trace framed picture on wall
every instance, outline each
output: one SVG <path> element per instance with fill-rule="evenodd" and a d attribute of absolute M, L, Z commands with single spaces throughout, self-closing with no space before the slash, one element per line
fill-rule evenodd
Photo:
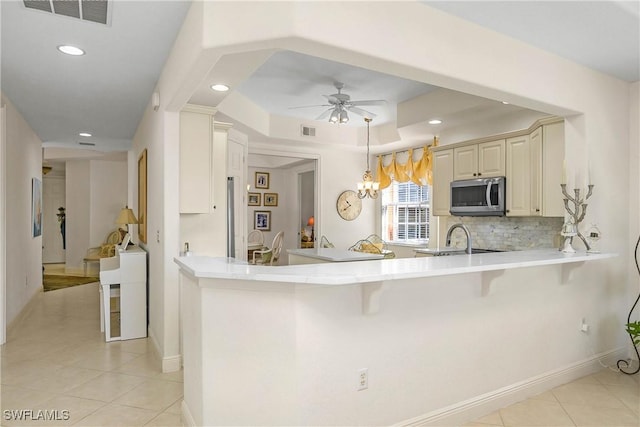
<path fill-rule="evenodd" d="M 255 172 L 255 188 L 258 189 L 269 189 L 269 173 L 265 172 Z"/>
<path fill-rule="evenodd" d="M 278 206 L 278 193 L 265 193 L 264 196 L 264 206 Z"/>
<path fill-rule="evenodd" d="M 254 211 L 254 229 L 262 231 L 270 231 L 271 227 L 270 226 L 270 221 L 271 211 Z"/>
<path fill-rule="evenodd" d="M 42 205 L 43 207 L 42 198 L 42 182 L 36 178 L 32 178 L 32 237 L 36 237 L 41 236 L 42 232 Z"/>
<path fill-rule="evenodd" d="M 261 202 L 261 193 L 249 192 L 248 195 L 248 206 L 260 206 Z"/>
<path fill-rule="evenodd" d="M 147 243 L 147 149 L 144 149 L 141 154 L 138 160 L 138 240 L 144 243 Z"/>

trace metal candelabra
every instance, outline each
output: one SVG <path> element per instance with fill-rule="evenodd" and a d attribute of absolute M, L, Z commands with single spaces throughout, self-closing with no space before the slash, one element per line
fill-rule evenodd
<path fill-rule="evenodd" d="M 562 193 L 565 196 L 564 201 L 564 205 L 567 212 L 571 215 L 572 221 L 575 225 L 576 230 L 576 234 L 583 242 L 588 252 L 591 248 L 587 240 L 581 233 L 579 229 L 579 224 L 585 217 L 588 204 L 586 202 L 592 194 L 594 185 L 590 184 L 588 186 L 588 190 L 585 198 L 581 200 L 580 193 L 580 188 L 574 188 L 574 198 L 567 193 L 566 184 L 561 184 Z M 573 206 L 571 208 L 569 202 L 571 202 Z M 572 243 L 573 237 L 570 237 Z"/>

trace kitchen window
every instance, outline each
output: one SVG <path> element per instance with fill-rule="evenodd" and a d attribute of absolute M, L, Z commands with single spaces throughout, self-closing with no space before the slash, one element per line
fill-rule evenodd
<path fill-rule="evenodd" d="M 383 239 L 392 243 L 421 244 L 428 242 L 429 234 L 430 200 L 430 185 L 421 186 L 411 182 L 401 183 L 393 180 L 391 185 L 381 191 L 382 210 L 381 217 L 381 234 Z"/>

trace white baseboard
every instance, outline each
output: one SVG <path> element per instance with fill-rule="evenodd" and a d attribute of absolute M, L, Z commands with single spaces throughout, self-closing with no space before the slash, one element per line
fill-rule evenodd
<path fill-rule="evenodd" d="M 16 327 L 24 321 L 33 310 L 35 306 L 35 302 L 37 297 L 44 291 L 41 287 L 34 292 L 18 314 L 11 320 L 7 326 L 5 338 L 6 339 L 12 338 L 15 331 Z"/>
<path fill-rule="evenodd" d="M 446 425 L 460 425 L 474 420 L 492 412 L 549 390 L 553 388 L 598 371 L 602 369 L 599 360 L 608 365 L 615 365 L 615 360 L 626 357 L 626 348 L 621 347 L 592 356 L 583 360 L 569 365 L 490 392 L 431 412 L 396 424 L 397 427 L 441 426 Z"/>
<path fill-rule="evenodd" d="M 151 328 L 148 328 L 148 335 L 151 340 L 155 358 L 160 361 L 161 367 L 161 371 L 164 373 L 179 371 L 182 367 L 182 359 L 181 355 L 168 356 L 164 356 L 161 351 L 160 346 Z"/>
<path fill-rule="evenodd" d="M 196 424 L 194 419 L 185 401 L 183 400 L 181 404 L 181 417 L 182 425 L 186 427 L 196 427 Z"/>

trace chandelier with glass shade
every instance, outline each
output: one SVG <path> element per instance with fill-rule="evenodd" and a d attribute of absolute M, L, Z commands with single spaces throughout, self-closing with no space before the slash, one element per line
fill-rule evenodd
<path fill-rule="evenodd" d="M 367 197 L 374 199 L 378 197 L 379 182 L 374 181 L 373 176 L 370 170 L 369 160 L 370 156 L 369 137 L 370 123 L 373 119 L 366 117 L 364 119 L 367 124 L 367 153 L 366 157 L 367 163 L 367 167 L 365 172 L 363 175 L 363 181 L 357 184 L 358 193 L 357 194 L 360 199 Z"/>

